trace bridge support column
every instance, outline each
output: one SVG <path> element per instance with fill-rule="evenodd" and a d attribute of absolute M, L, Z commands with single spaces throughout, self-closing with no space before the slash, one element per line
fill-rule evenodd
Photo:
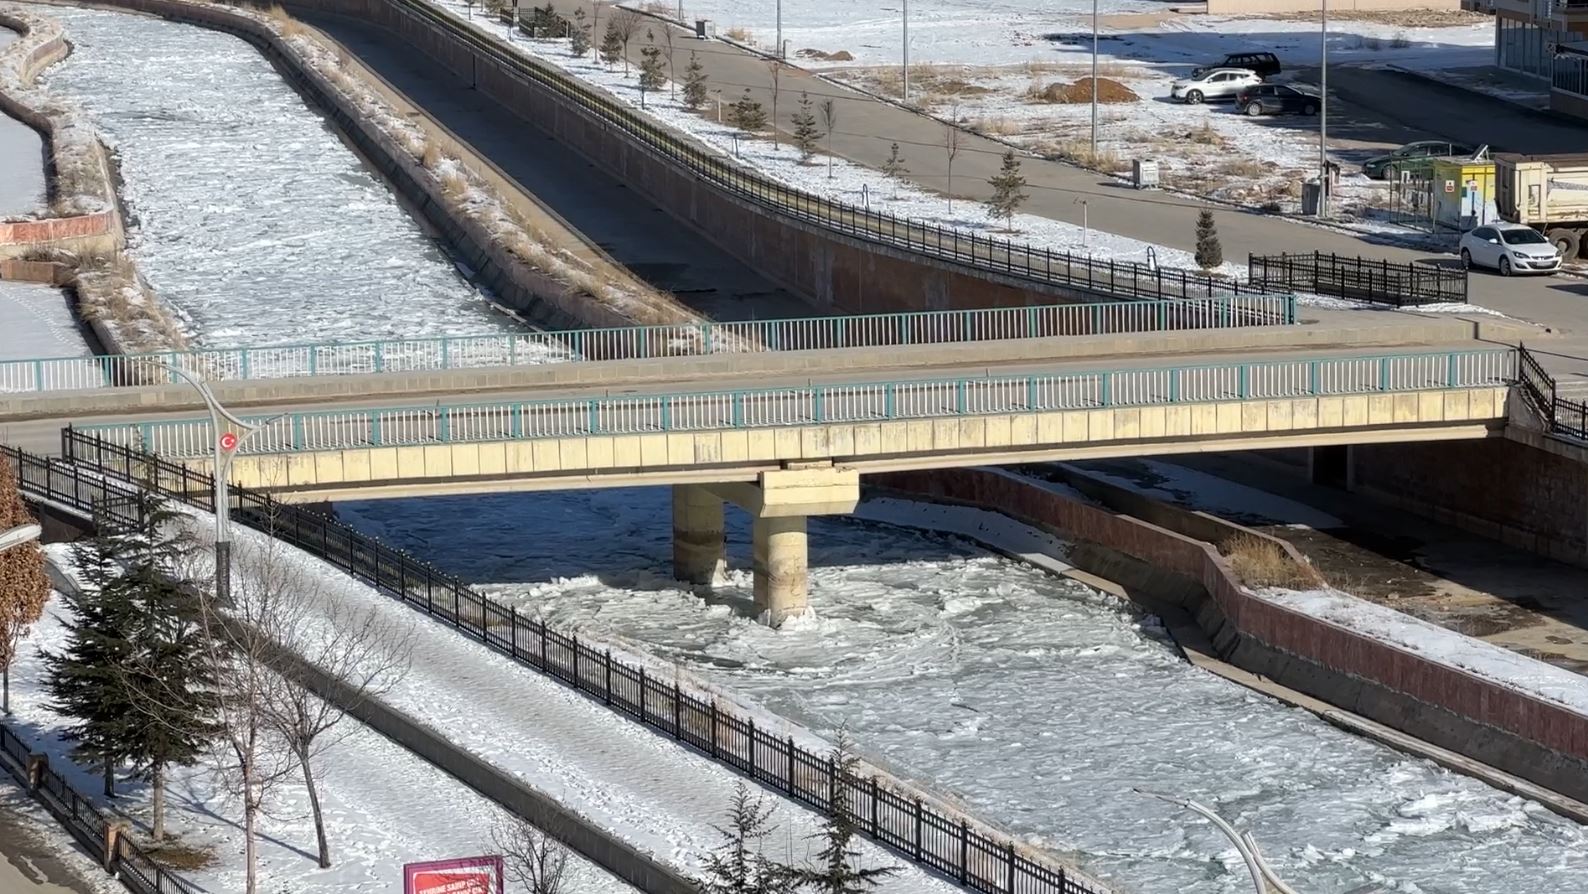
<path fill-rule="evenodd" d="M 673 490 L 673 566 L 675 579 L 694 584 L 710 585 L 722 579 L 726 569 L 724 503 L 721 497 L 699 485 L 674 485 Z"/>
<path fill-rule="evenodd" d="M 805 516 L 755 517 L 752 527 L 754 601 L 763 623 L 776 627 L 788 618 L 802 614 L 808 609 L 808 551 L 807 520 Z"/>

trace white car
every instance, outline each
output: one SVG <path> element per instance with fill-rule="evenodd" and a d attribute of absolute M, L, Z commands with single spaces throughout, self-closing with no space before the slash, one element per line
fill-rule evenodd
<path fill-rule="evenodd" d="M 1239 91 L 1262 83 L 1261 77 L 1251 70 L 1232 68 L 1214 68 L 1198 76 L 1174 82 L 1171 87 L 1171 98 L 1190 104 L 1197 104 L 1207 100 L 1234 99 Z"/>
<path fill-rule="evenodd" d="M 1561 254 L 1552 243 L 1536 230 L 1523 225 L 1501 224 L 1478 227 L 1462 236 L 1459 245 L 1459 253 L 1464 267 L 1481 266 L 1495 269 L 1503 275 L 1534 273 L 1549 274 L 1557 272 L 1561 266 Z"/>

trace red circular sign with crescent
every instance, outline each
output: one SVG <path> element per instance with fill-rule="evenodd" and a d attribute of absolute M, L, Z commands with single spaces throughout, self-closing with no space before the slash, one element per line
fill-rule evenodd
<path fill-rule="evenodd" d="M 238 445 L 238 437 L 233 433 L 227 432 L 221 435 L 219 439 L 219 445 L 222 450 L 228 452 L 234 451 Z"/>

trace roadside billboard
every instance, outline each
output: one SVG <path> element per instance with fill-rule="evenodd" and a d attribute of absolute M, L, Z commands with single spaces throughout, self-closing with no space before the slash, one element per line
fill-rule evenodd
<path fill-rule="evenodd" d="M 503 894 L 503 860 L 501 856 L 479 856 L 466 858 L 405 864 L 403 868 L 404 894 Z"/>

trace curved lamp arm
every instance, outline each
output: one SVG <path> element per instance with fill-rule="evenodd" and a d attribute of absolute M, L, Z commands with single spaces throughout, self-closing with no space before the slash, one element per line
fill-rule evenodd
<path fill-rule="evenodd" d="M 1215 825 L 1231 842 L 1243 858 L 1251 877 L 1256 894 L 1267 894 L 1265 876 L 1258 859 L 1239 834 L 1229 824 L 1210 809 L 1192 800 L 1133 787 L 1134 792 L 1156 798 L 1202 815 Z"/>

